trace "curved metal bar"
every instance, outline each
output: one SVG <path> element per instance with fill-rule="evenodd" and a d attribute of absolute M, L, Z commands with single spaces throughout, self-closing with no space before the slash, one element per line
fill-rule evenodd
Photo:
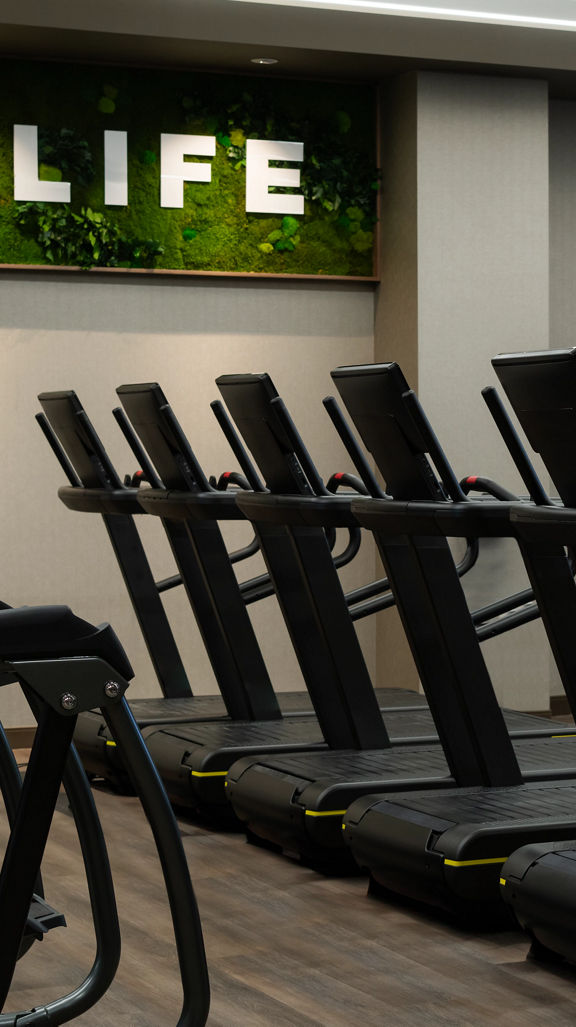
<path fill-rule="evenodd" d="M 117 743 L 120 747 L 129 773 L 151 827 L 161 864 L 171 912 L 183 991 L 183 1007 L 176 1027 L 204 1027 L 208 1016 L 210 997 L 208 973 L 199 913 L 178 826 L 160 779 L 125 699 L 102 708 L 102 712 Z"/>
<path fill-rule="evenodd" d="M 341 553 L 334 557 L 333 561 L 336 568 L 342 567 L 348 564 L 357 554 L 361 545 L 362 537 L 360 529 L 352 527 L 348 529 L 349 540 L 347 545 Z"/>
<path fill-rule="evenodd" d="M 210 483 L 217 491 L 226 491 L 231 484 L 243 490 L 250 490 L 250 484 L 246 476 L 235 471 L 230 472 L 223 472 L 217 480 L 211 476 Z"/>
<path fill-rule="evenodd" d="M 455 566 L 459 577 L 463 576 L 470 571 L 477 561 L 479 553 L 479 541 L 475 538 L 468 538 L 466 551 L 461 561 Z"/>
<path fill-rule="evenodd" d="M 4 1007 L 14 972 L 36 882 L 58 795 L 67 754 L 75 724 L 76 717 L 62 717 L 43 704 L 15 818 L 10 834 L 0 874 L 0 918 L 5 927 L 2 943 L 2 958 L 0 962 L 0 1009 Z"/>
<path fill-rule="evenodd" d="M 465 494 L 468 495 L 470 491 L 484 492 L 499 500 L 506 501 L 520 501 L 519 497 L 503 486 L 489 478 L 478 476 L 468 476 L 460 480 L 460 485 Z"/>
<path fill-rule="evenodd" d="M 254 555 L 260 551 L 260 547 L 257 538 L 255 537 L 244 547 L 234 551 L 229 554 L 230 563 L 234 564 L 242 561 Z"/>
<path fill-rule="evenodd" d="M 77 831 L 85 867 L 96 942 L 96 952 L 92 967 L 82 983 L 69 994 L 26 1012 L 0 1015 L 0 1026 L 46 1024 L 57 1025 L 70 1022 L 94 1006 L 109 988 L 115 976 L 121 953 L 121 937 L 112 877 L 105 840 L 91 790 L 75 748 L 71 745 L 63 778 L 64 785 Z"/>
<path fill-rule="evenodd" d="M 361 478 L 348 472 L 339 472 L 332 474 L 326 485 L 327 490 L 332 493 L 336 493 L 340 487 L 346 487 L 361 495 L 369 496 L 370 494 Z"/>

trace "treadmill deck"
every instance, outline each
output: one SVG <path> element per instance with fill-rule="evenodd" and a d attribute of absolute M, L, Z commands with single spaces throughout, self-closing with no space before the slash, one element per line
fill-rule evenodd
<path fill-rule="evenodd" d="M 576 835 L 576 780 L 531 782 L 508 788 L 447 789 L 443 791 L 424 791 L 388 796 L 366 796 L 351 805 L 344 819 L 346 841 L 359 864 L 368 869 L 376 884 L 427 903 L 445 908 L 470 921 L 502 918 L 506 916 L 500 893 L 500 879 L 503 865 L 511 854 L 523 845 L 574 839 Z"/>

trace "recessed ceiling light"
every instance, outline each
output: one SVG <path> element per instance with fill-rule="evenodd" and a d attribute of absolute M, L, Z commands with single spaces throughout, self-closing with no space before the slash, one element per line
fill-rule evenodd
<path fill-rule="evenodd" d="M 262 65 L 274 65 L 279 63 L 278 59 L 270 57 L 257 57 L 250 59 L 251 63 Z"/>

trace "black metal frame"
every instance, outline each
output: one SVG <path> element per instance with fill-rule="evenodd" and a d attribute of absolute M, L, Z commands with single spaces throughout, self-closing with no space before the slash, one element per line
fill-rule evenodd
<path fill-rule="evenodd" d="M 90 510 L 101 514 L 163 695 L 168 698 L 191 697 L 192 691 L 181 658 L 133 517 L 141 509 L 134 500 L 135 490 L 123 486 L 97 434 L 74 392 L 42 393 L 39 398 L 45 412 L 35 417 L 71 485 L 58 490 L 61 500 L 72 508 Z M 73 466 L 74 454 L 67 446 L 69 424 L 78 446 L 82 446 L 85 456 L 84 464 Z M 112 497 L 126 501 L 125 512 L 107 513 L 106 500 Z M 65 426 L 61 430 L 58 424 L 59 408 L 67 413 Z M 86 463 L 92 470 L 92 478 L 86 478 Z"/>
<path fill-rule="evenodd" d="M 6 1001 L 60 788 L 64 781 L 78 831 L 87 872 L 98 949 L 93 966 L 83 983 L 68 995 L 27 1012 L 0 1014 L 1 1027 L 68 1022 L 92 1006 L 108 988 L 114 976 L 121 949 L 112 883 L 102 833 L 88 784 L 70 742 L 79 713 L 99 706 L 119 746 L 154 835 L 170 905 L 183 990 L 183 1004 L 178 1027 L 202 1027 L 206 1022 L 209 1005 L 209 983 L 199 913 L 177 824 L 161 783 L 123 696 L 129 682 L 101 656 L 91 656 L 91 645 L 86 656 L 79 656 L 77 646 L 72 657 L 27 656 L 4 660 L 0 670 L 15 673 L 37 717 L 38 726 L 0 875 L 0 921 L 3 926 L 2 953 L 0 961 L 0 1009 Z M 31 632 L 34 628 L 36 610 L 27 611 Z"/>
<path fill-rule="evenodd" d="M 228 713 L 233 720 L 268 720 L 281 718 L 281 711 L 270 679 L 216 517 L 238 516 L 232 495 L 211 488 L 173 411 L 156 382 L 118 387 L 117 393 L 140 443 L 144 446 L 164 485 L 164 490 L 156 488 L 144 490 L 137 495 L 144 511 L 159 516 L 168 539 L 185 588 L 196 615 L 198 626 L 215 672 Z M 200 519 L 194 514 L 202 504 L 210 506 L 205 519 Z"/>
<path fill-rule="evenodd" d="M 276 494 L 239 493 L 235 501 L 253 523 L 280 606 L 325 739 L 331 748 L 367 749 L 388 748 L 390 742 L 326 539 L 325 528 L 358 527 L 346 513 L 351 498 L 330 497 L 291 417 L 268 375 L 223 375 L 215 381 L 237 427 L 256 460 L 268 488 Z M 321 506 L 323 516 L 309 523 L 301 509 Z M 292 518 L 286 516 L 286 508 L 292 503 Z"/>
<path fill-rule="evenodd" d="M 368 449 L 378 455 L 379 469 L 387 481 L 394 480 L 395 501 L 358 502 L 352 506 L 362 523 L 371 527 L 392 581 L 391 561 L 415 562 L 419 576 L 419 604 L 428 596 L 428 614 L 410 612 L 416 594 L 407 586 L 407 566 L 394 574 L 393 584 L 405 629 L 452 772 L 459 784 L 507 785 L 520 781 L 518 766 L 497 705 L 490 679 L 472 630 L 474 622 L 486 619 L 486 610 L 471 616 L 458 581 L 446 538 L 451 535 L 469 537 L 472 529 L 480 535 L 515 535 L 507 520 L 510 494 L 496 487 L 499 504 L 469 504 L 414 392 L 409 388 L 397 364 L 338 368 L 332 375 Z M 515 604 L 536 598 L 572 709 L 576 711 L 576 660 L 570 638 L 576 612 L 573 572 L 561 545 L 525 545 L 521 537 L 517 541 L 533 588 L 492 607 L 492 612 L 515 610 L 501 630 L 536 617 L 534 604 L 527 610 L 517 610 Z M 485 398 L 535 502 L 546 505 L 550 502 L 495 391 L 485 389 Z M 442 661 L 452 668 L 452 688 L 441 681 L 437 671 Z M 384 433 L 398 442 L 392 454 L 381 444 Z M 479 627 L 478 635 L 492 638 L 496 626 L 487 624 Z M 428 454 L 440 473 L 440 481 L 434 481 Z M 471 753 L 477 752 L 477 770 L 470 775 Z M 438 502 L 442 488 L 453 503 Z M 438 704 L 433 695 L 442 696 L 442 688 L 449 689 Z M 455 745 L 463 753 L 454 764 Z M 491 482 L 483 485 L 494 494 Z"/>
<path fill-rule="evenodd" d="M 396 597 L 398 609 L 446 757 L 458 786 L 517 784 L 521 779 L 517 759 L 479 647 L 474 626 L 458 577 L 449 544 L 433 520 L 438 505 L 451 497 L 453 503 L 464 505 L 467 499 L 420 405 L 396 364 L 338 368 L 332 376 L 367 450 L 375 456 L 380 471 L 394 499 L 357 500 L 352 507 L 361 522 L 373 532 Z M 441 477 L 437 479 L 426 454 L 431 457 Z"/>

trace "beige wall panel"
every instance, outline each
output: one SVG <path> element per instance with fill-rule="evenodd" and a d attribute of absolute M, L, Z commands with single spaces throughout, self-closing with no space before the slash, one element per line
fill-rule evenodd
<path fill-rule="evenodd" d="M 235 465 L 208 405 L 217 395 L 214 377 L 232 371 L 271 371 L 324 475 L 350 465 L 319 402 L 331 389 L 329 371 L 336 364 L 371 361 L 373 350 L 373 293 L 369 287 L 326 283 L 254 282 L 138 278 L 6 273 L 0 281 L 0 317 L 2 472 L 5 486 L 0 497 L 2 532 L 2 597 L 12 604 L 66 602 L 79 614 L 97 622 L 109 619 L 122 639 L 137 672 L 132 695 L 155 694 L 152 673 L 100 518 L 69 512 L 55 495 L 63 477 L 34 420 L 38 391 L 75 388 L 121 473 L 134 470 L 134 461 L 111 416 L 117 384 L 158 379 L 207 471 L 216 474 Z M 283 624 L 272 599 L 251 610 L 274 681 L 284 689 L 299 684 L 298 671 Z M 193 684 L 199 692 L 215 691 L 215 684 L 184 597 L 175 593 L 165 598 Z M 159 524 L 142 521 L 144 536 L 156 576 L 172 574 L 174 565 Z M 8 700 L 3 694 L 2 720 L 9 726 L 30 723 L 30 716 L 13 690 Z M 349 586 L 371 578 L 375 554 L 370 546 L 346 578 Z M 373 664 L 374 624 L 359 629 L 369 662 Z M 250 537 L 246 527 L 231 532 L 232 544 L 241 545 Z"/>
<path fill-rule="evenodd" d="M 481 386 L 495 382 L 489 359 L 497 352 L 548 347 L 548 134 L 547 85 L 541 82 L 425 73 L 419 76 L 418 118 L 419 394 L 458 474 L 482 474 L 522 488 L 480 396 Z M 549 657 L 541 627 L 534 625 L 490 643 L 486 656 L 499 694 L 505 704 L 534 709 L 546 708 L 549 691 Z M 469 591 L 475 603 L 484 603 L 526 585 L 526 575 L 512 543 L 496 542 L 483 546 L 483 560 L 470 579 Z"/>

